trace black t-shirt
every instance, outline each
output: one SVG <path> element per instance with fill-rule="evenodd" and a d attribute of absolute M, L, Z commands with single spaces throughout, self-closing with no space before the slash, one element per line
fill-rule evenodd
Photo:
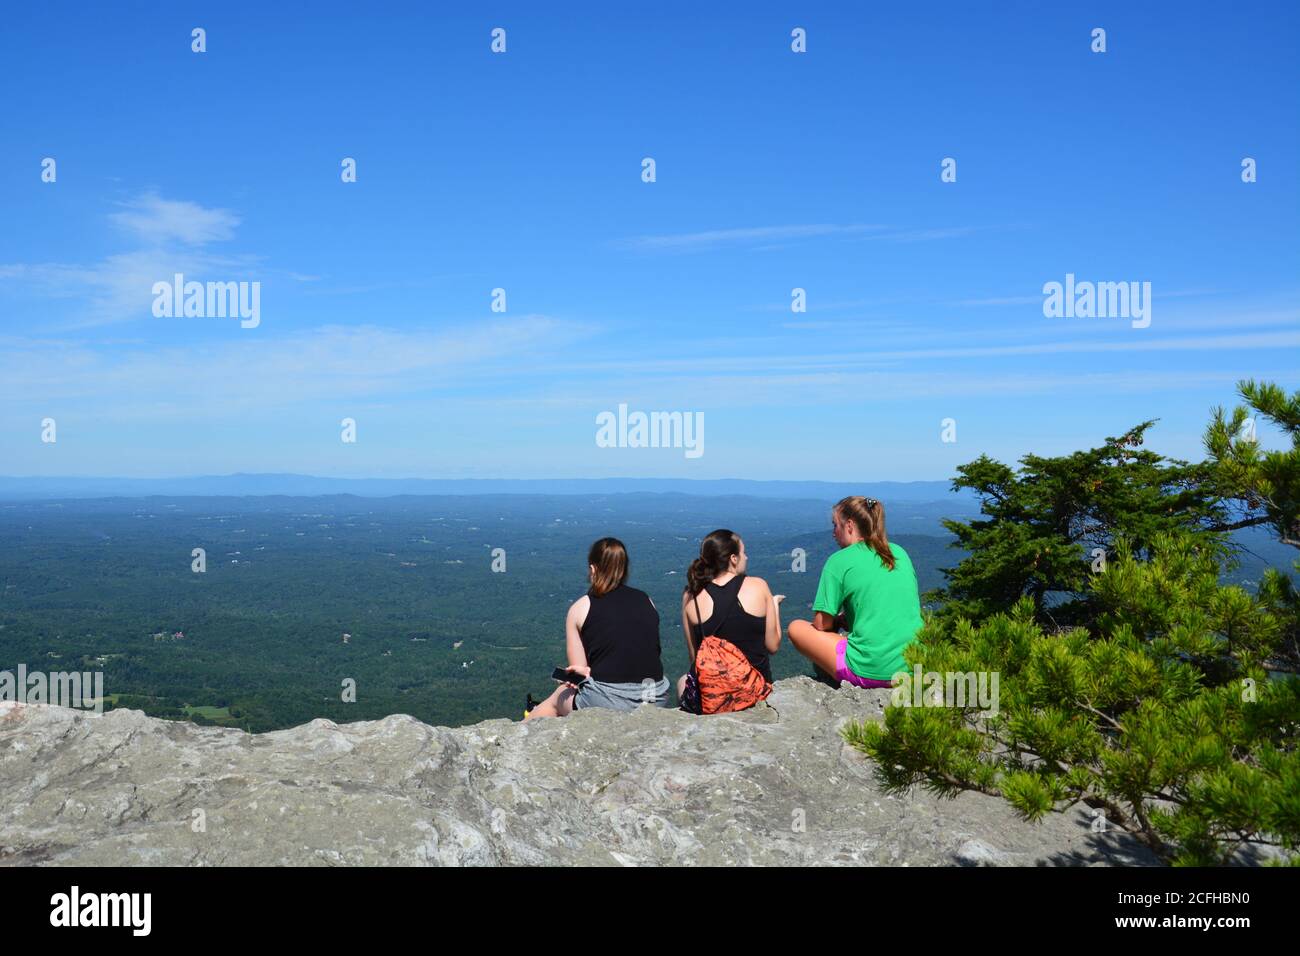
<path fill-rule="evenodd" d="M 579 633 L 594 680 L 610 683 L 640 683 L 648 678 L 658 681 L 663 678 L 658 613 L 645 592 L 623 585 L 598 598 L 589 592 L 590 608 Z"/>

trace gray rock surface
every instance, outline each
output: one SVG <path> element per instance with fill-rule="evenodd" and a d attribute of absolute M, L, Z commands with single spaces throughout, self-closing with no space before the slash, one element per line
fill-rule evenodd
<path fill-rule="evenodd" d="M 1021 823 L 1002 800 L 972 793 L 942 800 L 917 787 L 905 796 L 886 796 L 875 786 L 872 762 L 844 743 L 837 731 L 851 718 L 880 718 L 889 691 L 829 687 L 803 676 L 779 682 L 768 703 L 744 714 L 698 717 L 649 707 L 630 714 L 587 710 L 568 717 L 523 723 L 498 719 L 456 729 L 429 726 L 407 716 L 340 725 L 321 719 L 289 730 L 259 734 L 160 720 L 127 709 L 96 716 L 53 707 L 0 706 L 0 864 L 162 865 L 655 865 L 1147 865 L 1155 860 L 1120 832 L 1092 833 L 1084 807 L 1051 816 L 1042 824 Z"/>

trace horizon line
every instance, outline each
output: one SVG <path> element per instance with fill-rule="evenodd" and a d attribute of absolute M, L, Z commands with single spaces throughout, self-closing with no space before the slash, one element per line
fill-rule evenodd
<path fill-rule="evenodd" d="M 569 478 L 342 478 L 283 473 L 236 473 L 175 478 L 117 478 L 82 476 L 0 476 L 0 501 L 8 506 L 37 502 L 160 498 L 320 498 L 324 497 L 389 498 L 514 496 L 569 497 L 644 494 L 707 498 L 734 497 L 776 500 L 828 501 L 855 494 L 869 494 L 901 504 L 956 503 L 976 497 L 972 489 L 953 489 L 948 481 L 936 480 L 898 481 L 838 481 L 787 479 L 719 478 L 632 478 L 616 476 Z"/>
<path fill-rule="evenodd" d="M 334 481 L 370 481 L 511 482 L 635 481 L 716 482 L 787 483 L 826 485 L 853 484 L 911 484 L 947 482 L 949 478 L 899 480 L 895 479 L 858 479 L 750 478 L 730 476 L 705 478 L 686 477 L 670 475 L 654 476 L 546 476 L 539 477 L 467 476 L 342 476 L 280 471 L 254 472 L 241 472 L 142 476 L 97 474 L 93 475 L 60 474 L 56 475 L 0 475 L 0 481 L 183 481 L 230 478 L 304 478 Z"/>

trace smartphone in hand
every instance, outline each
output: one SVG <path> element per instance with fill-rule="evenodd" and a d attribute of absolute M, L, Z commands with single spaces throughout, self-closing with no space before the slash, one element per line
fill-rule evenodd
<path fill-rule="evenodd" d="M 587 679 L 586 675 L 566 668 L 555 668 L 551 676 L 554 680 L 566 683 L 580 684 Z"/>

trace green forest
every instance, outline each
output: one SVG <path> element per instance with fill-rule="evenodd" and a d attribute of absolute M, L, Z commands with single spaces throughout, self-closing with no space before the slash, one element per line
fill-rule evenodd
<path fill-rule="evenodd" d="M 526 695 L 550 693 L 552 668 L 564 663 L 563 624 L 568 605 L 586 590 L 586 552 L 592 540 L 610 534 L 625 540 L 631 555 L 631 584 L 647 591 L 660 609 L 663 656 L 668 674 L 682 673 L 687 661 L 678 612 L 684 572 L 705 533 L 729 526 L 745 537 L 753 573 L 787 596 L 783 615 L 808 614 L 821 564 L 832 549 L 828 502 L 649 494 L 603 496 L 530 495 L 363 497 L 129 498 L 0 503 L 0 670 L 104 671 L 107 706 L 131 707 L 158 716 L 264 731 L 285 728 L 319 717 L 344 722 L 405 713 L 434 724 L 459 725 L 493 717 L 520 718 Z M 915 558 L 923 588 L 940 583 L 939 567 L 951 554 L 939 506 L 907 504 L 893 516 L 898 528 L 921 527 L 927 534 L 899 533 L 896 538 Z M 809 671 L 787 646 L 774 660 L 774 677 Z M 806 552 L 805 572 L 792 571 L 796 547 Z M 343 701 L 343 681 L 355 681 L 356 701 Z M 503 549 L 505 572 L 492 571 L 494 549 Z M 195 548 L 205 551 L 206 570 L 193 571 Z"/>

